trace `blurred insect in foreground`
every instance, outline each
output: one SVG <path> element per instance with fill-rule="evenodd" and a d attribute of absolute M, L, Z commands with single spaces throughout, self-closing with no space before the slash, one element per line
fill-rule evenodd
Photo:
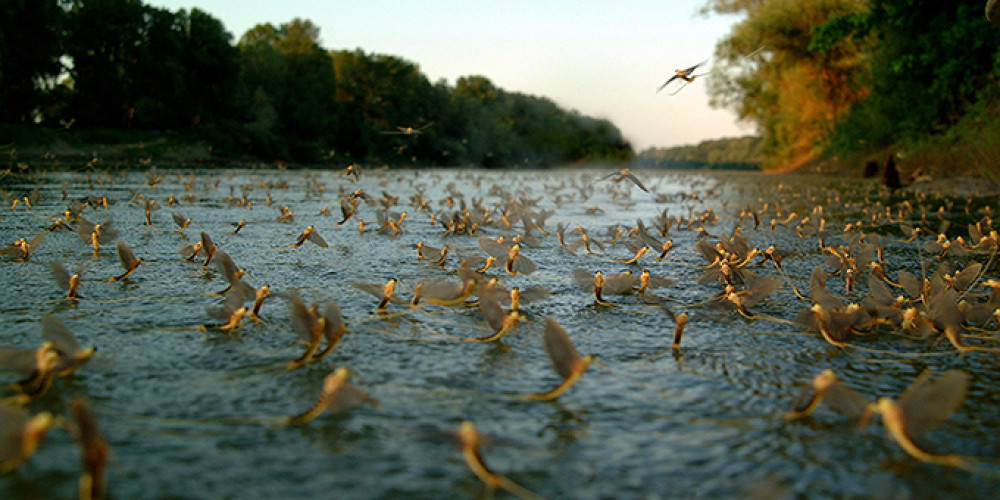
<path fill-rule="evenodd" d="M 306 350 L 301 356 L 288 364 L 288 370 L 297 368 L 304 364 L 320 360 L 331 352 L 341 340 L 346 329 L 340 310 L 336 303 L 332 300 L 326 301 L 321 311 L 319 305 L 307 306 L 298 296 L 292 296 L 290 302 L 293 328 L 307 346 Z M 325 337 L 327 344 L 322 351 L 316 352 Z"/>
<path fill-rule="evenodd" d="M 797 399 L 797 403 L 794 409 L 785 413 L 784 418 L 788 420 L 797 420 L 811 415 L 818 407 L 821 402 L 826 402 L 832 409 L 853 419 L 860 419 L 866 412 L 870 401 L 862 395 L 845 385 L 838 379 L 832 370 L 828 369 L 814 377 L 809 387 L 805 388 Z"/>
<path fill-rule="evenodd" d="M 238 328 L 243 319 L 250 314 L 250 310 L 243 304 L 255 295 L 247 291 L 247 288 L 240 287 L 238 288 L 234 287 L 230 292 L 226 294 L 226 298 L 220 306 L 210 306 L 206 307 L 207 314 L 222 323 L 206 324 L 198 327 L 202 329 L 216 329 L 226 332 L 231 332 Z"/>
<path fill-rule="evenodd" d="M 487 493 L 490 498 L 497 488 L 503 489 L 522 499 L 539 499 L 543 498 L 508 479 L 504 476 L 493 471 L 487 466 L 480 452 L 480 448 L 484 441 L 484 437 L 479 433 L 472 421 L 464 421 L 460 424 L 457 437 L 461 446 L 463 457 L 471 470 L 487 486 Z"/>
<path fill-rule="evenodd" d="M 144 204 L 144 209 L 145 221 L 146 225 L 152 227 L 153 223 L 151 219 L 153 212 L 160 209 L 161 207 L 154 199 L 148 198 Z"/>
<path fill-rule="evenodd" d="M 58 317 L 51 315 L 44 315 L 41 321 L 43 338 L 51 344 L 58 355 L 58 361 L 53 368 L 54 373 L 60 376 L 71 375 L 92 357 L 96 349 L 92 347 L 83 348 L 74 335 L 63 323 Z"/>
<path fill-rule="evenodd" d="M 112 227 L 114 222 L 109 219 L 99 224 L 94 224 L 82 217 L 78 219 L 77 230 L 77 234 L 85 243 L 89 243 L 94 249 L 94 257 L 99 256 L 101 245 L 106 244 L 116 239 L 120 233 Z"/>
<path fill-rule="evenodd" d="M 931 372 L 926 371 L 907 387 L 899 399 L 895 401 L 888 397 L 881 397 L 875 402 L 871 402 L 863 396 L 840 382 L 832 370 L 825 370 L 814 378 L 811 384 L 811 392 L 808 387 L 798 399 L 803 402 L 784 415 L 786 419 L 793 420 L 803 418 L 813 413 L 820 403 L 825 401 L 831 408 L 851 418 L 859 419 L 858 428 L 864 428 L 875 413 L 880 414 L 887 432 L 910 456 L 922 462 L 959 467 L 966 467 L 972 463 L 972 459 L 963 456 L 928 452 L 915 443 L 914 439 L 943 421 L 960 406 L 966 396 L 968 377 L 963 371 L 950 370 L 934 382 L 930 382 Z"/>
<path fill-rule="evenodd" d="M 113 282 L 123 280 L 133 273 L 137 269 L 140 264 L 144 264 L 143 260 L 136 257 L 129 245 L 122 241 L 117 241 L 117 252 L 121 265 L 125 271 L 123 274 L 113 277 L 107 280 Z"/>
<path fill-rule="evenodd" d="M 479 285 L 478 296 L 478 307 L 495 333 L 483 337 L 467 339 L 465 340 L 471 342 L 486 342 L 497 341 L 510 331 L 518 322 L 525 319 L 519 310 L 512 308 L 509 313 L 504 311 L 499 302 L 504 292 L 491 284 Z"/>
<path fill-rule="evenodd" d="M 871 403 L 859 423 L 859 427 L 864 427 L 874 413 L 880 414 L 887 432 L 910 456 L 922 462 L 959 467 L 969 466 L 973 460 L 968 457 L 948 454 L 937 454 L 924 450 L 912 440 L 930 430 L 945 419 L 961 405 L 965 398 L 968 385 L 968 375 L 960 370 L 950 370 L 934 382 L 930 382 L 930 372 L 926 371 L 907 387 L 899 399 L 895 401 L 888 397 L 880 397 L 875 403 Z"/>
<path fill-rule="evenodd" d="M 82 397 L 75 397 L 69 405 L 74 418 L 74 422 L 67 425 L 80 443 L 83 469 L 78 486 L 80 500 L 95 500 L 105 498 L 105 478 L 107 458 L 110 454 L 110 445 L 98 428 L 93 413 L 86 402 Z"/>
<path fill-rule="evenodd" d="M 193 220 L 184 216 L 180 212 L 175 212 L 171 215 L 174 222 L 179 228 L 178 230 L 173 233 L 177 234 L 182 234 L 193 221 Z"/>
<path fill-rule="evenodd" d="M 43 395 L 52 384 L 55 376 L 55 368 L 60 360 L 59 355 L 52 342 L 44 342 L 38 349 L 22 348 L 0 348 L 0 371 L 8 371 L 16 373 L 23 378 L 13 384 L 12 388 L 20 393 L 13 399 L 22 404 Z"/>
<path fill-rule="evenodd" d="M 0 474 L 4 474 L 15 469 L 34 454 L 41 441 L 54 422 L 54 417 L 49 412 L 42 412 L 33 416 L 23 409 L 19 407 L 0 404 Z"/>
<path fill-rule="evenodd" d="M 79 299 L 78 290 L 82 273 L 82 269 L 78 269 L 72 276 L 62 263 L 57 261 L 54 261 L 49 264 L 52 275 L 58 286 L 63 290 L 67 291 L 67 295 L 63 299 L 70 300 L 75 300 Z"/>
<path fill-rule="evenodd" d="M 386 311 L 387 306 L 390 301 L 397 303 L 405 304 L 407 302 L 395 294 L 395 290 L 398 283 L 397 279 L 391 277 L 385 284 L 357 283 L 352 283 L 353 286 L 380 299 L 380 301 L 376 309 L 376 313 L 381 313 Z"/>
<path fill-rule="evenodd" d="M 33 252 L 37 249 L 48 232 L 46 231 L 34 237 L 30 242 L 23 238 L 20 239 L 8 246 L 0 249 L 0 256 L 9 257 L 13 257 L 18 262 L 24 262 L 28 260 Z"/>
<path fill-rule="evenodd" d="M 307 240 L 321 247 L 328 247 L 328 243 L 317 231 L 314 226 L 310 225 L 299 235 L 296 241 L 292 246 L 292 248 L 302 246 Z"/>

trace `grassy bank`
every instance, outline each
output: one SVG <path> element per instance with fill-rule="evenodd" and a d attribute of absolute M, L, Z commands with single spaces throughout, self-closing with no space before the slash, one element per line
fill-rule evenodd
<path fill-rule="evenodd" d="M 2 124 L 0 128 L 0 152 L 12 166 L 23 163 L 44 161 L 48 162 L 85 163 L 95 160 L 117 163 L 135 163 L 155 161 L 159 163 L 199 163 L 224 161 L 213 154 L 211 144 L 203 138 L 191 133 L 127 130 L 85 130 L 57 129 L 38 126 Z"/>
<path fill-rule="evenodd" d="M 946 129 L 904 140 L 890 146 L 875 149 L 859 147 L 849 150 L 842 148 L 830 148 L 826 154 L 805 164 L 797 171 L 841 174 L 853 177 L 861 176 L 866 163 L 875 160 L 881 167 L 889 154 L 896 155 L 896 163 L 903 179 L 907 179 L 917 174 L 925 174 L 933 178 L 944 179 L 959 177 L 981 178 L 995 185 L 1000 185 L 1000 91 L 995 91 L 988 95 L 982 95 L 955 124 Z"/>

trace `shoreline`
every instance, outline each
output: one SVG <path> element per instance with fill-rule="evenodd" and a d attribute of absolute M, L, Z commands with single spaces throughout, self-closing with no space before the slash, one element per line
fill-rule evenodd
<path fill-rule="evenodd" d="M 357 161 L 332 158 L 326 162 L 301 163 L 245 157 L 224 157 L 216 155 L 207 140 L 177 137 L 172 134 L 164 134 L 149 141 L 144 140 L 111 144 L 102 142 L 82 143 L 65 139 L 54 133 L 47 135 L 45 144 L 33 144 L 18 146 L 16 142 L 0 145 L 0 152 L 8 157 L 7 172 L 14 174 L 27 171 L 32 165 L 69 169 L 90 168 L 128 169 L 137 168 L 250 168 L 337 169 L 352 164 L 366 165 L 370 168 L 388 167 L 401 169 L 442 168 L 486 168 L 474 165 L 454 166 L 431 166 Z M 1000 196 L 1000 187 L 989 179 L 976 174 L 972 168 L 957 172 L 951 171 L 934 172 L 920 180 L 902 188 L 901 192 L 947 193 L 956 196 Z M 764 175 L 819 176 L 839 176 L 861 180 L 860 167 L 854 168 L 841 160 L 820 160 L 792 169 L 780 169 L 745 171 Z M 632 168 L 638 170 L 685 172 L 725 172 L 719 169 L 695 169 L 645 168 L 633 160 Z M 562 169 L 566 164 L 536 169 Z M 524 166 L 514 166 L 512 170 L 523 170 Z M 902 167 L 903 172 L 917 169 Z M 594 162 L 594 168 L 602 163 Z"/>

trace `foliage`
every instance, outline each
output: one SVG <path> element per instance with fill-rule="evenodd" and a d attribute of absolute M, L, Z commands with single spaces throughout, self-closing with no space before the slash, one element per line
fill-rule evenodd
<path fill-rule="evenodd" d="M 60 70 L 59 57 L 62 49 L 59 34 L 65 18 L 65 13 L 57 0 L 1 0 L 0 5 L 0 120 L 21 122 L 34 120 L 33 110 L 44 103 L 44 93 L 51 85 L 51 81 L 43 81 L 47 76 L 55 74 Z M 32 43 L 23 43 L 29 39 Z"/>
<path fill-rule="evenodd" d="M 763 147 L 770 165 L 799 163 L 815 157 L 819 152 L 827 135 L 852 102 L 864 94 L 855 77 L 864 66 L 859 43 L 827 44 L 822 51 L 810 46 L 813 29 L 832 19 L 861 12 L 862 4 L 855 0 L 784 0 L 756 1 L 714 0 L 705 8 L 722 13 L 744 12 L 747 18 L 734 26 L 732 33 L 717 44 L 716 55 L 731 69 L 714 73 L 708 78 L 713 105 L 735 106 L 740 118 L 758 123 L 764 140 Z"/>
<path fill-rule="evenodd" d="M 761 152 L 762 142 L 761 137 L 751 136 L 732 138 L 703 141 L 696 145 L 690 145 L 667 148 L 651 148 L 641 152 L 636 159 L 637 164 L 647 168 L 690 169 L 758 169 L 765 160 Z"/>
<path fill-rule="evenodd" d="M 7 4 L 0 15 L 1 121 L 12 123 L 38 122 L 75 129 L 142 130 L 155 134 L 168 131 L 191 131 L 212 142 L 214 153 L 278 160 L 431 164 L 436 165 L 537 166 L 592 160 L 629 160 L 633 151 L 613 123 L 564 110 L 546 98 L 504 91 L 482 76 L 462 77 L 453 88 L 446 82 L 431 83 L 416 64 L 391 55 L 369 54 L 359 49 L 329 51 L 320 46 L 319 28 L 309 20 L 297 19 L 277 26 L 264 22 L 247 31 L 235 46 L 221 22 L 199 9 L 173 11 L 144 5 L 141 0 L 2 0 Z"/>
<path fill-rule="evenodd" d="M 770 166 L 793 166 L 821 155 L 858 157 L 894 146 L 923 151 L 919 156 L 910 155 L 911 161 L 922 159 L 943 165 L 960 161 L 962 148 L 942 147 L 947 143 L 970 144 L 974 150 L 986 143 L 994 144 L 998 123 L 985 113 L 975 112 L 975 121 L 966 115 L 989 106 L 981 100 L 995 97 L 1000 73 L 1000 31 L 985 22 L 981 0 L 945 1 L 937 0 L 709 0 L 704 12 L 747 15 L 717 47 L 717 53 L 732 69 L 712 75 L 710 85 L 714 105 L 734 107 L 741 117 L 757 124 L 764 138 L 764 150 Z M 955 155 L 951 161 L 929 153 L 931 144 Z M 1000 169 L 994 154 L 983 154 L 987 168 Z M 752 58 L 743 57 L 759 45 L 765 48 Z"/>
<path fill-rule="evenodd" d="M 216 123 L 228 115 L 231 95 L 235 85 L 236 53 L 222 24 L 204 12 L 195 9 L 189 14 L 182 10 L 177 13 L 145 6 L 138 0 L 75 0 L 68 12 L 65 40 L 66 54 L 70 61 L 68 87 L 69 102 L 64 115 L 43 117 L 50 122 L 73 122 L 82 127 L 187 129 Z"/>
<path fill-rule="evenodd" d="M 325 51 L 319 46 L 318 29 L 308 20 L 295 19 L 276 28 L 269 25 L 255 27 L 256 35 L 245 36 L 240 45 L 243 51 L 256 52 L 255 56 L 271 60 L 273 64 L 253 67 L 258 71 L 265 71 L 254 76 L 248 88 L 253 94 L 257 111 L 267 111 L 265 103 L 270 100 L 276 120 L 275 127 L 268 132 L 280 134 L 276 144 L 284 146 L 277 153 L 306 161 L 315 161 L 323 153 L 326 138 L 336 134 L 335 122 L 339 112 L 334 98 L 337 83 L 334 70 Z M 252 118 L 256 124 L 262 117 L 258 114 Z M 275 74 L 266 72 L 275 69 Z"/>
<path fill-rule="evenodd" d="M 336 92 L 337 102 L 342 106 L 352 125 L 345 132 L 354 136 L 348 141 L 339 141 L 338 147 L 348 158 L 388 160 L 395 158 L 418 156 L 422 158 L 433 157 L 435 152 L 428 145 L 438 136 L 438 131 L 424 126 L 435 123 L 439 118 L 438 114 L 447 101 L 440 88 L 433 87 L 416 65 L 395 56 L 368 54 L 359 49 L 354 51 L 338 51 L 331 53 L 338 83 Z M 403 134 L 397 127 L 419 130 L 419 133 Z"/>
<path fill-rule="evenodd" d="M 906 152 L 906 158 L 914 170 L 920 169 L 926 172 L 964 172 L 980 175 L 1000 187 L 1000 136 L 997 132 L 1000 128 L 1000 87 L 990 86 L 983 90 L 976 102 L 967 108 L 966 112 L 956 123 L 940 133 L 916 136 L 905 140 L 898 146 Z"/>
<path fill-rule="evenodd" d="M 876 41 L 868 52 L 872 62 L 869 77 L 870 97 L 857 103 L 845 125 L 837 129 L 834 139 L 838 149 L 863 140 L 871 147 L 883 147 L 923 135 L 940 133 L 960 120 L 969 106 L 975 102 L 978 89 L 996 84 L 998 73 L 995 61 L 1000 47 L 1000 32 L 986 22 L 982 12 L 982 2 L 968 0 L 954 3 L 944 3 L 930 0 L 893 0 L 873 3 L 871 16 L 858 25 L 857 32 L 868 32 Z"/>

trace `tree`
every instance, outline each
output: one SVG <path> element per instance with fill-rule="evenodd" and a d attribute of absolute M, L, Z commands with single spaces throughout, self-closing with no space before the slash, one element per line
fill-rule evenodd
<path fill-rule="evenodd" d="M 185 81 L 187 69 L 183 55 L 186 35 L 186 15 L 178 16 L 166 9 L 154 8 L 144 8 L 140 44 L 135 49 L 135 61 L 120 70 L 129 72 L 123 75 L 123 87 L 129 90 L 124 96 L 128 100 L 120 104 L 130 110 L 124 126 L 146 129 L 174 129 L 186 127 L 186 94 Z"/>
<path fill-rule="evenodd" d="M 717 55 L 733 67 L 710 76 L 710 89 L 714 105 L 735 107 L 741 117 L 757 123 L 764 139 L 764 151 L 770 165 L 793 165 L 825 153 L 832 154 L 873 151 L 943 133 L 960 122 L 979 101 L 996 94 L 1000 70 L 1000 32 L 985 21 L 980 0 L 944 2 L 937 0 L 711 0 L 704 10 L 719 13 L 743 13 L 747 15 L 717 47 Z"/>
<path fill-rule="evenodd" d="M 140 0 L 74 0 L 67 21 L 66 52 L 71 60 L 70 72 L 73 84 L 73 93 L 68 116 L 82 126 L 127 127 L 134 116 L 138 99 L 134 78 L 137 66 L 142 56 L 143 35 L 146 30 L 145 10 Z"/>
<path fill-rule="evenodd" d="M 388 158 L 404 153 L 411 158 L 415 154 L 434 156 L 436 152 L 431 145 L 437 137 L 436 127 L 414 134 L 396 134 L 398 127 L 417 129 L 431 123 L 438 124 L 441 106 L 445 100 L 435 89 L 415 64 L 394 56 L 364 53 L 361 49 L 353 51 L 335 51 L 331 55 L 338 83 L 337 100 L 342 105 L 345 116 L 353 117 L 344 132 L 352 136 L 347 142 L 338 140 L 338 149 L 342 148 L 354 155 L 375 160 Z"/>
<path fill-rule="evenodd" d="M 185 105 L 187 125 L 194 126 L 216 125 L 232 116 L 233 97 L 236 87 L 238 72 L 238 51 L 232 44 L 232 35 L 226 30 L 222 22 L 200 9 L 193 8 L 187 18 L 186 34 L 183 55 L 186 69 L 184 86 L 186 91 Z"/>
<path fill-rule="evenodd" d="M 145 5 L 139 0 L 18 0 L 0 14 L 0 86 L 4 91 L 4 120 L 22 120 L 41 115 L 83 128 L 195 130 L 225 152 L 307 162 L 322 160 L 434 164 L 545 165 L 568 161 L 629 158 L 632 149 L 610 122 L 563 110 L 549 99 L 504 91 L 482 76 L 461 77 L 453 89 L 443 80 L 433 85 L 414 63 L 395 56 L 354 51 L 328 51 L 320 46 L 320 29 L 310 21 L 298 18 L 280 25 L 260 24 L 244 33 L 235 48 L 222 23 L 200 9 L 172 11 Z M 15 20 L 35 11 L 44 13 L 31 19 L 46 29 L 33 34 L 43 38 L 52 34 L 57 46 L 64 47 L 69 78 L 54 79 L 60 66 L 45 65 L 61 58 L 59 50 L 39 46 L 37 51 L 12 52 L 9 36 L 20 28 Z M 59 7 L 65 1 L 64 10 L 40 11 L 42 7 Z M 6 105 L 16 94 L 18 109 Z"/>
<path fill-rule="evenodd" d="M 55 79 L 60 71 L 61 41 L 59 37 L 65 15 L 58 0 L 1 0 L 0 5 L 0 121 L 29 122 L 35 120 L 35 113 L 43 101 L 45 91 L 55 85 Z"/>
<path fill-rule="evenodd" d="M 466 96 L 487 104 L 495 102 L 499 96 L 499 91 L 488 78 L 478 75 L 471 75 L 473 76 L 461 77 L 456 81 L 455 94 Z"/>
<path fill-rule="evenodd" d="M 832 20 L 821 32 L 832 31 L 831 40 L 868 36 L 874 41 L 867 52 L 871 63 L 866 79 L 871 94 L 856 105 L 837 132 L 838 145 L 844 149 L 863 142 L 870 147 L 882 147 L 923 134 L 939 132 L 956 123 L 976 100 L 979 90 L 995 85 L 999 76 L 1000 32 L 984 20 L 981 2 L 966 0 L 959 2 L 942 2 L 931 0 L 886 0 L 871 3 L 869 15 Z M 837 29 L 844 24 L 848 29 Z"/>
<path fill-rule="evenodd" d="M 336 135 L 340 112 L 335 97 L 337 87 L 333 65 L 327 52 L 319 46 L 319 29 L 310 21 L 298 18 L 277 27 L 270 24 L 257 25 L 242 36 L 239 43 L 240 78 L 238 96 L 243 108 L 252 110 L 252 116 L 241 117 L 248 134 L 245 139 L 253 147 L 264 146 L 274 154 L 273 134 L 279 134 L 288 149 L 280 148 L 294 159 L 302 161 L 315 161 L 323 155 Z M 261 120 L 261 116 L 271 116 L 276 115 L 277 121 Z M 265 140 L 255 146 L 254 140 Z"/>
<path fill-rule="evenodd" d="M 288 72 L 284 54 L 274 45 L 275 31 L 270 25 L 259 25 L 246 33 L 241 39 L 239 45 L 237 88 L 235 100 L 236 106 L 235 120 L 243 124 L 242 150 L 269 158 L 287 157 L 288 151 L 281 139 L 283 135 L 276 99 L 283 91 Z"/>
<path fill-rule="evenodd" d="M 858 78 L 864 71 L 863 40 L 846 39 L 819 50 L 811 44 L 814 28 L 832 19 L 863 12 L 867 9 L 866 3 L 858 0 L 713 0 L 705 8 L 720 13 L 744 12 L 747 18 L 735 26 L 732 33 L 716 46 L 716 56 L 728 64 L 730 70 L 712 73 L 709 88 L 714 106 L 736 106 L 740 118 L 756 122 L 764 138 L 764 149 L 773 164 L 795 165 L 815 157 L 821 152 L 832 129 L 854 101 L 866 94 Z"/>

